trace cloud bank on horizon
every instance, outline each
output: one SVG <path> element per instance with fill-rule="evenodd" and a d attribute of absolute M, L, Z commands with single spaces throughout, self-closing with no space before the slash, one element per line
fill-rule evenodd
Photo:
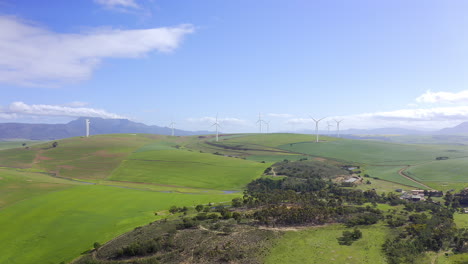
<path fill-rule="evenodd" d="M 165 53 L 171 52 L 179 46 L 186 35 L 194 32 L 194 27 L 189 24 L 183 24 L 178 26 L 133 30 L 107 29 L 98 29 L 84 33 L 66 34 L 56 33 L 34 23 L 28 22 L 13 16 L 0 16 L 0 83 L 12 84 L 22 86 L 57 87 L 65 83 L 82 81 L 91 78 L 93 72 L 99 65 L 102 60 L 108 58 L 138 58 L 155 51 Z M 105 1 L 111 3 L 130 3 L 133 1 Z"/>
<path fill-rule="evenodd" d="M 7 119 L 15 119 L 27 116 L 37 116 L 60 117 L 99 117 L 109 119 L 125 119 L 126 117 L 99 109 L 80 107 L 65 106 L 51 105 L 29 105 L 23 102 L 13 102 L 8 106 L 4 108 L 0 108 L 0 118 Z M 80 106 L 84 105 L 80 102 L 73 102 L 69 105 Z"/>

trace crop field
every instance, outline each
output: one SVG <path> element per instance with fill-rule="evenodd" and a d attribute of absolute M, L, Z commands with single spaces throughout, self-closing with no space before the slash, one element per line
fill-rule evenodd
<path fill-rule="evenodd" d="M 372 181 L 372 177 L 376 177 L 387 181 L 395 182 L 406 185 L 407 186 L 412 186 L 418 188 L 426 188 L 419 184 L 408 179 L 398 174 L 398 171 L 403 168 L 405 168 L 405 166 L 366 166 L 365 171 L 365 173 L 369 175 L 371 178 L 370 180 Z"/>
<path fill-rule="evenodd" d="M 280 263 L 296 263 L 300 264 L 305 263 L 315 264 L 332 263 L 353 263 L 357 264 L 366 263 L 373 264 L 382 263 L 386 263 L 384 256 L 381 251 L 381 246 L 384 242 L 389 229 L 382 225 L 359 227 L 363 234 L 362 238 L 355 242 L 351 246 L 341 245 L 338 244 L 337 238 L 341 236 L 344 230 L 350 230 L 341 225 L 330 225 L 323 227 L 317 227 L 296 231 L 287 232 L 278 242 L 276 246 L 272 248 L 271 253 L 266 259 L 265 263 L 269 264 Z"/>
<path fill-rule="evenodd" d="M 161 150 L 155 151 L 136 152 L 130 155 L 113 173 L 109 179 L 114 180 L 136 182 L 145 182 L 179 186 L 224 190 L 240 190 L 249 182 L 253 179 L 260 176 L 268 165 L 256 162 L 210 154 L 183 150 Z"/>
<path fill-rule="evenodd" d="M 0 141 L 0 150 L 16 148 L 24 148 L 27 146 L 31 146 L 36 145 L 41 143 L 41 141 L 22 140 L 15 140 L 13 141 Z M 27 145 L 24 146 L 22 145 L 23 143 Z"/>
<path fill-rule="evenodd" d="M 451 158 L 468 157 L 468 148 L 461 146 L 431 145 L 400 144 L 361 140 L 362 141 L 342 139 L 330 142 L 325 142 L 321 144 L 311 143 L 287 144 L 281 146 L 281 149 L 317 156 L 351 162 L 362 163 L 373 165 L 412 165 L 427 161 L 431 161 L 440 156 L 445 156 Z"/>
<path fill-rule="evenodd" d="M 425 182 L 431 185 L 431 184 L 440 188 L 441 187 L 448 186 L 454 183 L 458 185 L 457 189 L 468 187 L 468 158 L 462 158 L 458 159 L 439 160 L 410 167 L 407 171 L 408 175 L 420 181 Z"/>
<path fill-rule="evenodd" d="M 102 243 L 137 226 L 146 224 L 159 218 L 153 213 L 163 210 L 167 210 L 171 205 L 185 206 L 230 200 L 237 195 L 189 194 L 167 193 L 144 191 L 94 185 L 83 185 L 64 190 L 49 193 L 19 202 L 0 211 L 0 225 L 8 228 L 0 232 L 0 240 L 2 244 L 0 251 L 0 263 L 20 264 L 35 263 L 58 263 L 62 261 L 69 261 L 91 247 L 95 241 Z"/>
<path fill-rule="evenodd" d="M 316 140 L 315 135 L 296 134 L 284 133 L 275 133 L 273 134 L 247 134 L 243 136 L 233 138 L 228 140 L 228 142 L 233 143 L 244 144 L 250 146 L 255 146 L 253 145 L 271 147 L 275 148 L 281 145 L 303 142 L 311 142 Z M 320 141 L 334 141 L 339 139 L 331 137 L 324 136 L 320 136 Z"/>
<path fill-rule="evenodd" d="M 11 205 L 22 200 L 26 199 L 50 192 L 61 190 L 74 186 L 76 183 L 61 179 L 53 178 L 47 175 L 21 170 L 4 168 L 0 168 L 0 210 L 3 208 Z"/>

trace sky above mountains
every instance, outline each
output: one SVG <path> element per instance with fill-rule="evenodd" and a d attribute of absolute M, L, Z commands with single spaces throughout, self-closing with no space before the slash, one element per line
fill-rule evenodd
<path fill-rule="evenodd" d="M 343 119 L 339 129 L 391 127 L 435 129 L 452 126 L 468 120 L 468 30 L 468 1 L 396 0 L 389 1 L 359 0 L 220 1 L 128 0 L 90 0 L 74 1 L 52 0 L 0 0 L 0 122 L 62 123 L 80 116 L 111 118 L 126 118 L 151 125 L 168 126 L 173 121 L 180 130 L 210 130 L 217 113 L 223 132 L 258 132 L 257 120 L 260 112 L 263 119 L 270 122 L 270 132 L 316 128 L 311 118 L 328 117 L 320 123 L 320 129 L 326 130 L 328 120 L 334 126 L 333 119 Z"/>

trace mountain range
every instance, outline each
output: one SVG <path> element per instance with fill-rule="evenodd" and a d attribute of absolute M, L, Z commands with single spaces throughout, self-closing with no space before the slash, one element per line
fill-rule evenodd
<path fill-rule="evenodd" d="M 17 123 L 0 123 L 0 140 L 11 139 L 52 140 L 85 135 L 85 119 L 90 119 L 91 124 L 90 131 L 91 135 L 103 134 L 126 133 L 141 133 L 169 135 L 173 132 L 170 127 L 162 127 L 154 125 L 150 126 L 125 119 L 114 119 L 92 118 L 81 117 L 66 124 L 39 124 Z M 356 129 L 342 130 L 340 134 L 345 137 L 350 137 L 350 135 L 451 135 L 468 134 L 468 122 L 464 122 L 454 127 L 441 129 L 442 130 L 429 131 L 413 130 L 401 128 Z M 210 134 L 215 133 L 212 131 L 189 131 L 174 129 L 175 135 L 182 136 Z M 311 134 L 316 132 L 311 130 L 305 130 L 296 132 Z M 327 134 L 327 131 L 320 131 L 321 134 Z M 330 134 L 334 135 L 335 131 Z"/>
<path fill-rule="evenodd" d="M 114 119 L 92 118 L 81 117 L 66 124 L 39 124 L 17 123 L 0 123 L 0 139 L 19 139 L 42 140 L 52 140 L 85 135 L 85 119 L 89 119 L 91 124 L 90 129 L 90 135 L 104 134 L 125 133 L 142 133 L 153 134 L 170 135 L 172 132 L 171 128 L 155 126 L 156 125 L 149 126 L 144 124 L 131 121 L 127 119 Z M 189 131 L 174 129 L 174 134 L 177 136 L 183 136 L 209 134 L 215 133 L 211 131 Z"/>

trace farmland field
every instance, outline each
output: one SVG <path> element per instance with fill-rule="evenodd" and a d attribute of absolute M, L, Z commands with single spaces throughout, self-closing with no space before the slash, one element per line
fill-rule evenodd
<path fill-rule="evenodd" d="M 20 264 L 33 263 L 58 263 L 62 261 L 69 261 L 91 247 L 93 243 L 97 241 L 102 243 L 137 226 L 145 224 L 158 219 L 153 212 L 167 210 L 171 205 L 186 206 L 193 206 L 197 204 L 206 204 L 210 202 L 219 202 L 232 199 L 236 195 L 190 194 L 167 193 L 133 190 L 129 189 L 94 185 L 84 185 L 60 191 L 49 193 L 19 202 L 0 211 L 0 225 L 9 227 L 0 233 L 0 241 L 4 241 L 0 250 L 0 263 Z"/>
<path fill-rule="evenodd" d="M 287 233 L 281 238 L 276 246 L 271 250 L 271 254 L 266 259 L 265 263 L 269 264 L 280 263 L 308 263 L 312 264 L 333 263 L 354 263 L 358 264 L 363 263 L 367 263 L 371 264 L 378 263 L 386 263 L 384 256 L 381 252 L 380 248 L 384 241 L 389 229 L 382 225 L 377 225 L 359 228 L 363 234 L 362 238 L 355 242 L 350 246 L 342 245 L 338 245 L 337 238 L 341 236 L 343 231 L 348 229 L 341 225 L 331 225 L 323 227 L 317 227 L 296 231 L 291 231 Z"/>
<path fill-rule="evenodd" d="M 59 140 L 57 147 L 52 147 L 50 142 L 31 145 L 29 149 L 22 148 L 4 149 L 0 153 L 0 196 L 0 225 L 9 227 L 5 232 L 0 232 L 0 263 L 57 263 L 78 257 L 80 253 L 91 248 L 94 242 L 103 243 L 138 226 L 164 217 L 153 213 L 165 211 L 172 205 L 191 206 L 213 202 L 225 202 L 240 196 L 246 184 L 261 175 L 273 162 L 306 158 L 335 163 L 360 164 L 364 173 L 369 173 L 371 184 L 357 187 L 363 189 L 375 188 L 387 192 L 399 188 L 423 188 L 398 174 L 398 170 L 409 164 L 415 165 L 407 170 L 408 174 L 424 183 L 441 183 L 439 175 L 445 175 L 446 187 L 466 186 L 466 180 L 461 173 L 467 165 L 468 150 L 464 146 L 391 144 L 379 142 L 338 139 L 323 137 L 320 143 L 312 143 L 312 135 L 280 134 L 255 134 L 222 136 L 220 142 L 215 142 L 212 137 L 175 137 L 148 135 L 117 134 Z M 363 228 L 364 238 L 350 247 L 339 246 L 335 239 L 345 229 L 337 224 L 325 227 L 287 233 L 267 259 L 267 263 L 295 263 L 291 256 L 297 255 L 298 264 L 317 255 L 317 260 L 326 261 L 325 257 L 335 258 L 337 263 L 371 263 L 380 257 L 376 246 L 370 245 L 369 237 L 374 236 L 379 242 L 388 230 L 385 226 Z M 448 161 L 434 161 L 437 156 L 448 156 Z M 351 252 L 360 246 L 366 250 Z M 326 255 L 333 250 L 340 253 Z M 461 217 L 456 222 L 466 223 Z M 371 178 L 376 177 L 385 181 Z"/>
<path fill-rule="evenodd" d="M 160 150 L 158 151 L 149 151 L 133 153 L 114 171 L 109 179 L 114 180 L 137 182 L 145 182 L 181 186 L 222 190 L 241 189 L 254 178 L 259 177 L 268 166 L 264 164 L 240 159 L 225 157 L 217 155 L 180 150 Z"/>
<path fill-rule="evenodd" d="M 431 161 L 440 156 L 446 156 L 451 158 L 468 157 L 468 150 L 466 147 L 458 146 L 434 145 L 421 145 L 399 144 L 362 140 L 362 141 L 342 139 L 321 144 L 312 143 L 308 142 L 304 143 L 282 145 L 280 148 L 291 151 L 317 156 L 325 157 L 344 161 L 380 165 L 411 165 L 426 161 Z"/>
<path fill-rule="evenodd" d="M 418 180 L 435 186 L 440 188 L 444 188 L 444 186 L 448 186 L 452 184 L 458 185 L 457 189 L 464 187 L 468 187 L 468 158 L 461 158 L 459 159 L 452 159 L 435 161 L 414 166 L 410 167 L 407 171 L 408 175 Z"/>

